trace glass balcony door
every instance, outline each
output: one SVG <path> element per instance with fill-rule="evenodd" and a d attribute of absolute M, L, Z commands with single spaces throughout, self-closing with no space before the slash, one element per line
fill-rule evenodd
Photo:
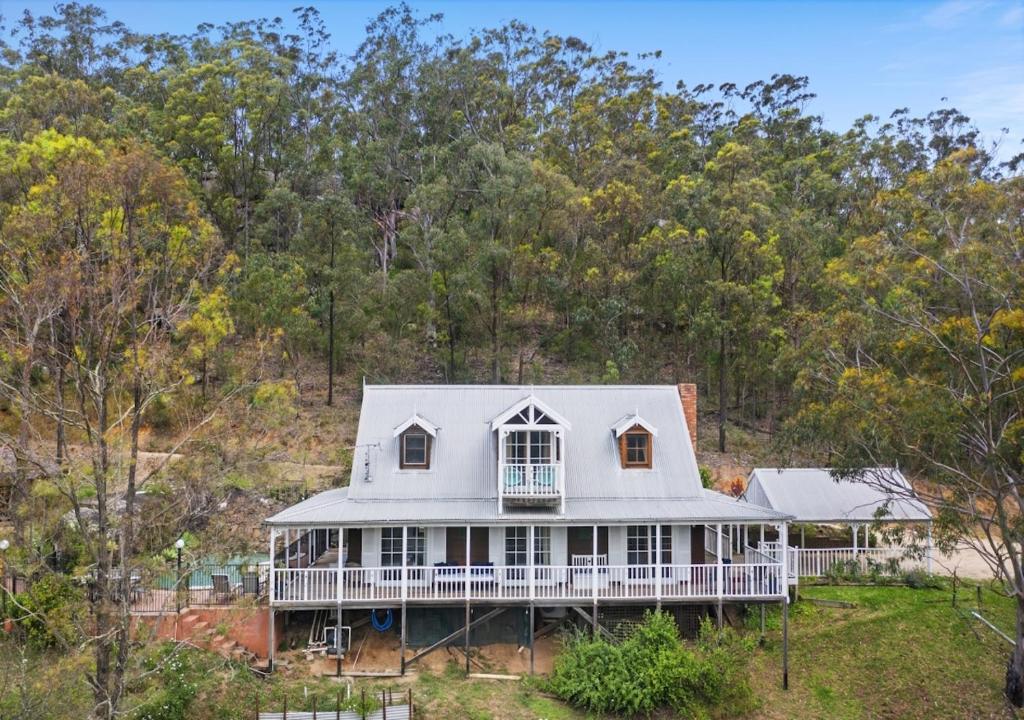
<path fill-rule="evenodd" d="M 506 437 L 505 459 L 507 464 L 522 465 L 548 465 L 554 463 L 554 456 L 555 442 L 554 433 L 549 431 L 523 431 L 510 431 Z"/>

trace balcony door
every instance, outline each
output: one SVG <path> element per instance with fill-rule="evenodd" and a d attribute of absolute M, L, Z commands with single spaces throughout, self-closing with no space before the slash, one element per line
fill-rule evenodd
<path fill-rule="evenodd" d="M 550 431 L 529 431 L 524 430 L 508 432 L 505 442 L 505 460 L 508 465 L 549 465 L 556 461 L 557 449 L 554 433 Z"/>
<path fill-rule="evenodd" d="M 446 532 L 446 562 L 451 565 L 466 565 L 466 527 L 447 527 Z M 472 527 L 470 535 L 470 565 L 483 565 L 489 561 L 489 529 L 485 527 Z"/>
<path fill-rule="evenodd" d="M 584 555 L 591 556 L 593 552 L 593 532 L 591 526 L 569 526 L 567 530 L 567 544 L 568 550 L 566 564 L 572 564 L 572 555 Z M 604 555 L 607 559 L 608 549 L 608 526 L 598 526 L 598 555 Z"/>

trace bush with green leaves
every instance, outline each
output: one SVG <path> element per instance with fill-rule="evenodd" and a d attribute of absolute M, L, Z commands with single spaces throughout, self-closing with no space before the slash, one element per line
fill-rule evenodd
<path fill-rule="evenodd" d="M 42 577 L 33 583 L 26 592 L 16 594 L 14 615 L 28 642 L 37 649 L 74 646 L 80 638 L 80 619 L 84 612 L 84 598 L 82 592 L 68 576 L 53 574 Z"/>
<path fill-rule="evenodd" d="M 159 681 L 143 702 L 138 705 L 131 714 L 132 720 L 188 720 L 190 707 L 197 694 L 198 682 L 204 675 L 203 669 L 196 666 L 196 651 L 177 648 L 168 642 L 156 654 L 145 661 L 146 670 L 154 673 Z"/>
<path fill-rule="evenodd" d="M 902 578 L 903 582 L 909 587 L 913 589 L 942 589 L 944 586 L 942 579 L 923 570 L 915 569 L 903 573 Z"/>
<path fill-rule="evenodd" d="M 589 712 L 627 716 L 646 715 L 667 707 L 685 717 L 707 717 L 725 712 L 741 712 L 750 707 L 751 692 L 745 675 L 751 648 L 730 631 L 720 633 L 710 625 L 703 627 L 698 645 L 693 650 L 681 641 L 674 619 L 668 613 L 648 612 L 640 626 L 623 642 L 617 645 L 579 633 L 571 636 L 557 659 L 548 688 L 565 701 Z"/>
<path fill-rule="evenodd" d="M 703 488 L 708 489 L 712 489 L 714 485 L 714 480 L 710 469 L 706 466 L 701 465 L 698 469 L 699 470 L 699 474 Z"/>

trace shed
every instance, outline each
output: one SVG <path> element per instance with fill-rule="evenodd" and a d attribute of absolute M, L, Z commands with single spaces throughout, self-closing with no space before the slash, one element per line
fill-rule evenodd
<path fill-rule="evenodd" d="M 876 522 L 899 523 L 926 523 L 928 527 L 930 557 L 931 535 L 931 513 L 918 497 L 910 484 L 897 468 L 866 468 L 856 479 L 842 477 L 838 471 L 828 468 L 755 468 L 750 475 L 743 499 L 751 503 L 792 516 L 796 524 L 848 525 L 852 532 L 852 549 L 855 555 L 859 546 L 858 533 L 863 525 L 864 532 L 863 548 L 868 546 L 870 524 Z M 806 548 L 804 528 L 800 528 L 800 549 Z"/>
<path fill-rule="evenodd" d="M 863 480 L 841 479 L 834 470 L 826 468 L 755 468 L 750 475 L 744 497 L 749 502 L 793 516 L 796 523 L 841 524 L 871 523 L 880 520 L 887 522 L 931 522 L 931 515 L 928 509 L 917 497 L 909 483 L 899 470 L 890 468 L 872 468 L 863 473 Z"/>

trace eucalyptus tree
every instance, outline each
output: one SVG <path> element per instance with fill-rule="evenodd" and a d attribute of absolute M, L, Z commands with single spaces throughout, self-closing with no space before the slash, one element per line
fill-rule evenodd
<path fill-rule="evenodd" d="M 916 493 L 935 510 L 941 546 L 968 545 L 984 559 L 1017 608 L 1015 643 L 1006 671 L 1006 694 L 1013 706 L 1024 706 L 1024 544 L 1020 519 L 1024 513 L 1020 490 L 1024 477 L 1024 385 L 1024 310 L 1021 306 L 1024 278 L 1024 186 L 1020 177 L 1000 178 L 982 150 L 916 139 L 916 123 L 911 137 L 889 135 L 886 127 L 867 149 L 874 161 L 903 174 L 898 184 L 886 177 L 861 221 L 862 230 L 846 254 L 829 268 L 831 303 L 818 312 L 819 330 L 802 345 L 808 361 L 798 380 L 800 408 L 790 423 L 791 441 L 829 453 L 845 473 L 893 492 L 892 478 L 864 468 L 898 466 L 917 480 Z M 938 160 L 928 157 L 935 147 L 943 147 Z"/>
<path fill-rule="evenodd" d="M 0 309 L 5 351 L 11 359 L 0 375 L 0 395 L 19 408 L 18 422 L 40 428 L 63 424 L 73 436 L 61 469 L 50 481 L 69 508 L 84 549 L 92 590 L 88 595 L 91 624 L 84 629 L 94 659 L 88 675 L 94 703 L 92 717 L 113 718 L 121 711 L 134 665 L 129 612 L 130 580 L 146 521 L 140 516 L 139 495 L 154 472 L 139 470 L 140 435 L 153 404 L 183 391 L 193 378 L 175 344 L 175 328 L 193 314 L 196 289 L 205 285 L 218 255 L 219 235 L 202 216 L 182 172 L 137 143 L 98 143 L 45 130 L 24 143 L 4 144 L 0 158 L 7 182 L 0 200 L 0 281 L 3 293 Z M 24 305 L 30 296 L 34 307 L 46 307 L 59 333 L 45 336 L 45 348 L 25 320 Z M 55 387 L 34 377 L 53 355 L 64 370 Z M 37 450 L 23 438 L 2 438 L 29 457 Z M 27 547 L 19 547 L 21 560 L 30 561 Z M 196 426 L 188 426 L 181 437 L 184 443 Z"/>

